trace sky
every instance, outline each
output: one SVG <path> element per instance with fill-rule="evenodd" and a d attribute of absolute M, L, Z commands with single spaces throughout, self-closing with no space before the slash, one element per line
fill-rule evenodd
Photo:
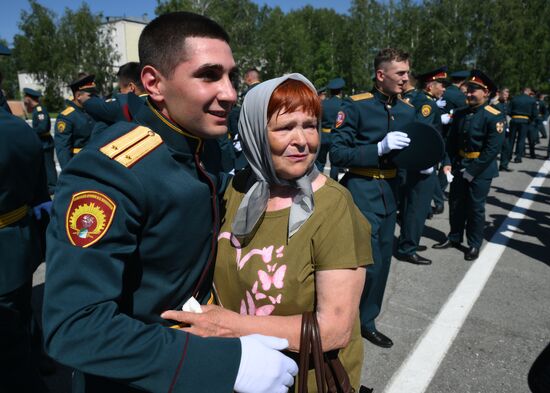
<path fill-rule="evenodd" d="M 157 0 L 91 0 L 87 1 L 93 13 L 102 12 L 104 16 L 123 16 L 130 17 L 141 16 L 146 13 L 152 19 L 155 15 L 154 11 L 157 4 Z M 19 32 L 18 24 L 20 20 L 21 10 L 30 11 L 30 7 L 28 1 L 24 0 L 2 0 L 0 16 L 0 38 L 5 39 L 11 48 L 13 41 L 13 36 Z M 341 13 L 347 13 L 351 0 L 318 0 L 314 1 L 298 0 L 252 0 L 256 3 L 260 5 L 266 4 L 272 7 L 279 5 L 284 12 L 301 8 L 306 5 L 311 5 L 317 8 L 332 8 Z M 78 8 L 83 1 L 79 0 L 37 0 L 40 4 L 56 13 L 58 17 L 62 15 L 67 7 L 74 10 Z"/>

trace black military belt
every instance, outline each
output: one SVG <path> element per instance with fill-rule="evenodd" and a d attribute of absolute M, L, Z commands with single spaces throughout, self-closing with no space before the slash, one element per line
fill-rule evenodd
<path fill-rule="evenodd" d="M 459 155 L 463 158 L 474 159 L 479 157 L 481 153 L 482 152 L 466 152 L 462 150 L 459 150 Z"/>
<path fill-rule="evenodd" d="M 25 217 L 29 209 L 28 205 L 24 205 L 16 209 L 0 215 L 0 229 L 8 226 L 12 224 L 17 222 Z"/>
<path fill-rule="evenodd" d="M 388 179 L 395 178 L 397 174 L 397 169 L 393 168 L 394 169 L 389 169 L 367 168 L 349 168 L 349 172 L 354 174 L 377 179 Z"/>
<path fill-rule="evenodd" d="M 529 117 L 530 116 L 523 115 L 512 115 L 512 119 L 527 119 L 528 121 Z"/>

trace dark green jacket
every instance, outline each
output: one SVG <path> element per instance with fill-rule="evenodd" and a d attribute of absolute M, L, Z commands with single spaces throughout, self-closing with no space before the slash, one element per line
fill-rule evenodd
<path fill-rule="evenodd" d="M 447 141 L 446 150 L 447 156 L 443 165 L 451 165 L 454 173 L 464 169 L 475 178 L 490 179 L 498 176 L 498 171 L 496 159 L 501 150 L 504 137 L 505 123 L 504 114 L 487 104 L 476 107 L 469 107 L 458 110 L 455 114 Z M 479 158 L 464 158 L 465 153 L 471 153 L 479 151 Z"/>
<path fill-rule="evenodd" d="M 33 271 L 40 262 L 40 248 L 38 232 L 31 208 L 43 202 L 49 201 L 41 143 L 35 132 L 24 121 L 0 108 L 0 248 L 1 252 L 0 273 L 0 296 L 16 289 L 32 278 Z M 17 216 L 21 217 L 14 221 Z"/>
<path fill-rule="evenodd" d="M 454 113 L 455 109 L 463 108 L 467 105 L 466 101 L 466 97 L 464 93 L 460 89 L 454 85 L 449 85 L 446 89 L 443 95 L 443 98 L 446 102 L 445 108 L 443 109 L 445 113 L 450 113 L 452 109 Z"/>
<path fill-rule="evenodd" d="M 375 88 L 371 93 L 360 94 L 344 99 L 337 123 L 331 134 L 333 139 L 330 151 L 331 162 L 336 166 L 349 168 L 354 167 L 362 168 L 391 169 L 395 168 L 394 164 L 390 161 L 387 155 L 378 157 L 377 143 L 383 139 L 388 132 L 402 130 L 404 126 L 413 121 L 415 117 L 414 107 L 396 96 L 387 96 Z M 397 178 L 389 179 L 375 179 L 350 175 L 345 179 L 346 186 L 351 192 L 358 207 L 363 211 L 369 211 L 383 215 L 392 213 L 396 210 L 395 193 L 397 185 Z"/>
<path fill-rule="evenodd" d="M 411 103 L 416 109 L 416 117 L 418 121 L 431 125 L 437 129 L 442 134 L 442 129 L 441 116 L 444 112 L 436 105 L 436 98 L 424 91 L 419 91 L 412 100 Z"/>
<path fill-rule="evenodd" d="M 59 163 L 63 170 L 71 159 L 76 153 L 74 149 L 82 149 L 88 142 L 96 121 L 73 102 L 66 100 L 67 107 L 58 115 L 56 122 L 54 139 L 56 152 Z"/>
<path fill-rule="evenodd" d="M 322 101 L 322 112 L 321 127 L 327 129 L 331 129 L 334 127 L 337 116 L 341 106 L 342 100 L 339 96 L 333 96 L 329 98 Z"/>
<path fill-rule="evenodd" d="M 532 97 L 525 94 L 520 94 L 513 97 L 510 102 L 509 107 L 509 115 L 512 117 L 511 122 L 524 123 L 528 123 L 533 121 L 537 117 L 538 113 L 537 114 L 536 100 Z M 528 117 L 528 119 L 515 117 L 515 116 L 519 116 Z"/>
<path fill-rule="evenodd" d="M 42 143 L 42 147 L 44 150 L 54 148 L 54 143 L 53 138 L 50 132 L 51 127 L 51 123 L 49 114 L 46 109 L 43 105 L 39 105 L 34 108 L 32 115 L 32 126 L 35 131 L 39 137 Z"/>
<path fill-rule="evenodd" d="M 179 309 L 192 294 L 203 304 L 208 299 L 219 224 L 218 201 L 226 180 L 206 169 L 213 168 L 203 148 L 206 142 L 187 133 L 140 99 L 136 107 L 129 103 L 134 123 L 117 123 L 101 134 L 70 162 L 59 178 L 51 223 L 48 230 L 48 246 L 44 314 L 45 343 L 48 353 L 60 362 L 85 372 L 87 392 L 133 392 L 139 389 L 155 392 L 231 392 L 240 363 L 240 343 L 238 339 L 202 338 L 168 327 L 173 323 L 159 317 L 164 310 Z M 100 230 L 94 232 L 93 220 L 84 215 L 96 216 L 95 221 L 104 223 Z M 108 207 L 107 200 L 111 200 L 114 207 Z"/>

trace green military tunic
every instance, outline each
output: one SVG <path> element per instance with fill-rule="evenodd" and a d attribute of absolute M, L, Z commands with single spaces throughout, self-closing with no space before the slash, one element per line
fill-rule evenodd
<path fill-rule="evenodd" d="M 376 330 L 374 321 L 380 312 L 393 250 L 393 239 L 396 220 L 396 194 L 398 183 L 396 175 L 397 169 L 386 155 L 378 156 L 377 144 L 386 136 L 388 132 L 401 130 L 415 118 L 414 107 L 396 96 L 389 96 L 374 88 L 371 93 L 358 94 L 344 100 L 335 125 L 332 131 L 332 144 L 330 152 L 331 162 L 340 167 L 346 167 L 351 170 L 342 178 L 342 184 L 349 189 L 356 204 L 371 224 L 371 236 L 374 264 L 367 267 L 367 276 L 360 306 L 361 327 L 370 331 Z"/>
<path fill-rule="evenodd" d="M 430 174 L 422 174 L 417 170 L 412 171 L 407 171 L 405 185 L 402 190 L 404 193 L 402 200 L 403 204 L 401 207 L 401 227 L 397 250 L 400 255 L 411 255 L 415 254 L 423 231 L 425 221 L 430 211 L 432 198 L 438 185 L 435 171 Z M 436 98 L 424 91 L 417 93 L 411 102 L 415 107 L 417 120 L 433 126 L 441 132 L 442 127 L 441 120 L 442 110 L 436 105 Z"/>
<path fill-rule="evenodd" d="M 510 102 L 509 109 L 509 115 L 511 116 L 510 127 L 512 145 L 516 142 L 515 158 L 514 162 L 521 162 L 523 156 L 525 152 L 525 140 L 529 133 L 530 125 L 537 116 L 536 103 L 535 99 L 525 94 L 521 94 L 513 97 Z M 534 148 L 535 144 L 534 140 L 530 136 L 529 141 L 530 153 L 534 156 Z"/>
<path fill-rule="evenodd" d="M 31 361 L 30 337 L 32 274 L 41 261 L 38 229 L 32 211 L 33 207 L 49 200 L 41 143 L 35 133 L 24 121 L 0 108 L 0 248 L 1 252 L 0 273 L 0 347 L 2 353 L 0 357 L 0 390 L 8 392 L 44 392 L 46 389 Z"/>
<path fill-rule="evenodd" d="M 322 101 L 321 136 L 321 144 L 316 164 L 321 173 L 324 169 L 330 149 L 332 143 L 331 130 L 334 126 L 342 103 L 342 98 L 338 96 L 333 96 Z M 330 177 L 337 180 L 338 174 L 338 169 L 331 161 L 331 166 Z"/>
<path fill-rule="evenodd" d="M 71 101 L 66 100 L 67 107 L 58 115 L 55 126 L 55 134 L 54 139 L 57 156 L 61 169 L 64 169 L 73 156 L 79 152 L 88 142 L 95 125 L 95 121 L 81 108 Z"/>
<path fill-rule="evenodd" d="M 147 101 L 129 102 L 133 123 L 117 123 L 101 134 L 73 159 L 60 176 L 48 237 L 47 269 L 44 308 L 44 329 L 47 351 L 57 360 L 78 370 L 80 385 L 87 392 L 171 391 L 176 392 L 229 392 L 233 388 L 240 361 L 240 343 L 239 339 L 201 338 L 169 327 L 172 323 L 159 317 L 164 310 L 178 309 L 193 295 L 202 303 L 208 301 L 219 221 L 218 193 L 224 191 L 223 179 L 207 169 L 215 167 L 204 160 L 203 147 L 216 141 L 205 141 L 187 133 L 162 115 Z"/>
<path fill-rule="evenodd" d="M 32 126 L 35 131 L 41 140 L 48 186 L 49 193 L 54 195 L 57 179 L 57 173 L 54 158 L 54 142 L 50 131 L 51 127 L 51 123 L 49 114 L 44 106 L 39 105 L 34 108 L 32 115 Z"/>
<path fill-rule="evenodd" d="M 449 200 L 450 218 L 450 232 L 448 236 L 449 240 L 455 243 L 461 243 L 465 230 L 468 246 L 480 249 L 483 238 L 483 233 L 485 222 L 485 204 L 492 179 L 498 176 L 498 171 L 496 158 L 501 149 L 504 138 L 505 125 L 504 116 L 501 112 L 489 105 L 484 104 L 476 107 L 469 107 L 456 111 L 447 143 L 445 165 L 452 165 L 452 170 L 455 177 L 451 184 Z M 470 182 L 463 178 L 464 170 L 475 178 Z"/>

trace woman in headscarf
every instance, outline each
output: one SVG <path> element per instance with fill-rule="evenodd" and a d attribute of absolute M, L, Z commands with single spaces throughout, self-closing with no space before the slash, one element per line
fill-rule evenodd
<path fill-rule="evenodd" d="M 358 315 L 359 302 L 365 278 L 366 265 L 372 263 L 370 243 L 370 225 L 356 207 L 346 189 L 317 170 L 315 161 L 320 142 L 319 127 L 321 106 L 314 87 L 308 79 L 298 73 L 262 82 L 247 94 L 242 107 L 239 123 L 244 153 L 251 166 L 236 175 L 224 196 L 223 205 L 225 209 L 219 240 L 214 282 L 217 305 L 204 306 L 202 315 L 168 311 L 163 317 L 189 323 L 191 327 L 183 329 L 197 335 L 237 337 L 255 333 L 286 338 L 291 351 L 299 351 L 301 313 L 315 310 L 320 327 L 323 351 L 340 349 L 339 357 L 348 373 L 353 386 L 358 390 L 363 357 Z M 315 385 L 312 379 L 309 384 L 312 389 Z"/>

